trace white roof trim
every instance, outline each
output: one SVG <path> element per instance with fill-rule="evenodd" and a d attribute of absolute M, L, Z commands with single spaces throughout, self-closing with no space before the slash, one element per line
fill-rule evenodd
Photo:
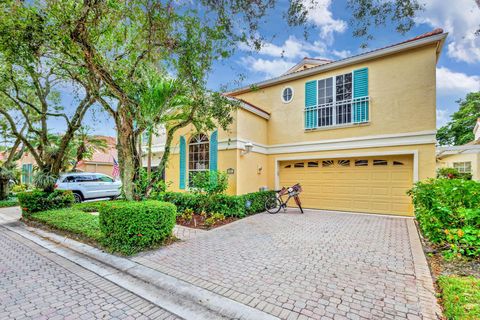
<path fill-rule="evenodd" d="M 250 91 L 252 87 L 261 88 L 306 77 L 327 71 L 377 58 L 383 56 L 389 55 L 406 50 L 422 46 L 430 43 L 434 43 L 440 41 L 444 41 L 448 33 L 444 33 L 412 41 L 373 51 L 348 58 L 334 62 L 321 65 L 304 70 L 289 74 L 286 74 L 279 77 L 264 81 L 251 85 L 239 88 L 225 94 L 228 95 L 237 94 Z"/>
<path fill-rule="evenodd" d="M 310 64 L 318 66 L 327 63 L 331 63 L 332 61 L 325 60 L 321 60 L 309 58 L 304 58 L 298 63 L 289 69 L 283 74 L 281 75 L 286 75 L 291 73 L 307 64 Z"/>

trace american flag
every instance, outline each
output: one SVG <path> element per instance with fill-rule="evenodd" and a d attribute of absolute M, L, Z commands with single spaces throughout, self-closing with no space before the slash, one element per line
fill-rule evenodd
<path fill-rule="evenodd" d="M 112 157 L 113 159 L 113 164 L 112 177 L 117 178 L 115 177 L 119 177 L 120 174 L 119 167 L 118 163 L 114 157 Z"/>

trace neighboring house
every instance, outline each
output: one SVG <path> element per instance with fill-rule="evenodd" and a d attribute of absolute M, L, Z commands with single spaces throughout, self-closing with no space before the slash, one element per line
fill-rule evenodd
<path fill-rule="evenodd" d="M 173 150 L 165 175 L 174 191 L 189 190 L 190 179 L 196 172 L 210 170 L 226 171 L 229 175 L 229 194 L 242 194 L 266 188 L 275 189 L 300 182 L 304 188 L 300 198 L 304 207 L 345 211 L 408 215 L 413 215 L 411 200 L 405 193 L 417 180 L 435 176 L 436 92 L 436 64 L 447 34 L 438 29 L 406 41 L 337 61 L 320 60 L 306 58 L 283 75 L 229 92 L 228 96 L 240 100 L 240 106 L 235 112 L 235 119 L 229 129 L 198 133 L 191 126 L 178 131 L 173 140 Z"/>
<path fill-rule="evenodd" d="M 77 171 L 85 172 L 89 172 L 102 173 L 111 176 L 113 169 L 113 158 L 115 158 L 118 162 L 118 158 L 116 146 L 116 138 L 109 136 L 96 136 L 96 138 L 100 138 L 104 139 L 107 145 L 107 149 L 105 151 L 99 150 L 95 150 L 92 155 L 92 156 L 79 162 L 76 168 Z"/>
<path fill-rule="evenodd" d="M 107 147 L 106 151 L 99 150 L 95 150 L 90 158 L 80 161 L 77 165 L 76 170 L 82 172 L 90 172 L 103 173 L 111 176 L 113 169 L 113 158 L 117 159 L 116 138 L 108 136 L 95 136 L 98 138 L 102 138 L 106 141 Z M 21 171 L 21 183 L 28 184 L 33 183 L 33 170 L 37 163 L 29 151 L 25 151 L 21 158 L 17 162 L 17 166 Z"/>
<path fill-rule="evenodd" d="M 437 168 L 449 167 L 457 169 L 459 172 L 472 174 L 472 179 L 480 181 L 480 119 L 479 117 L 473 131 L 475 139 L 472 142 L 458 146 L 441 146 L 437 147 Z"/>
<path fill-rule="evenodd" d="M 152 135 L 152 144 L 151 148 L 152 158 L 151 163 L 152 171 L 156 169 L 160 163 L 160 161 L 164 151 L 164 147 L 166 139 L 166 129 L 162 127 L 157 129 L 154 135 Z M 143 167 L 147 167 L 148 163 L 148 133 L 144 132 L 142 136 L 142 163 Z"/>

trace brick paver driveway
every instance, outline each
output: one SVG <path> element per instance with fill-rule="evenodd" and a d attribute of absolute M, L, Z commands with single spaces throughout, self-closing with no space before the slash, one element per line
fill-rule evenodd
<path fill-rule="evenodd" d="M 275 215 L 259 214 L 206 233 L 193 239 L 179 242 L 162 249 L 137 256 L 134 260 L 161 271 L 284 319 L 330 318 L 339 319 L 392 319 L 397 318 L 420 319 L 435 318 L 436 307 L 431 280 L 412 219 L 395 217 L 315 211 L 308 211 L 303 215 L 291 210 L 288 214 L 282 213 Z"/>
<path fill-rule="evenodd" d="M 0 226 L 0 319 L 146 319 L 178 319 L 164 310 L 142 299 L 95 274 L 15 234 Z"/>

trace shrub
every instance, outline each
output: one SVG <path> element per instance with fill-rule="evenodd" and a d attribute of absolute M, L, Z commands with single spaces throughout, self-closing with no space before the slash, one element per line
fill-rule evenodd
<path fill-rule="evenodd" d="M 62 208 L 64 209 L 50 210 L 35 213 L 29 216 L 29 219 L 41 222 L 50 227 L 56 229 L 69 232 L 74 234 L 97 242 L 101 240 L 103 237 L 99 224 L 99 217 L 79 210 L 75 208 Z"/>
<path fill-rule="evenodd" d="M 439 168 L 437 171 L 437 178 L 456 179 L 472 180 L 472 174 L 470 173 L 460 173 L 457 169 L 453 168 Z"/>
<path fill-rule="evenodd" d="M 208 198 L 208 201 L 205 205 L 204 210 L 208 213 L 218 213 L 222 214 L 227 217 L 244 217 L 246 213 L 245 208 L 245 203 L 241 196 L 236 196 L 220 194 L 212 196 Z"/>
<path fill-rule="evenodd" d="M 246 214 L 251 214 L 263 212 L 265 211 L 265 203 L 267 199 L 275 196 L 275 192 L 273 191 L 258 191 L 260 192 L 255 192 L 246 194 L 241 196 L 243 198 L 245 205 L 246 210 Z"/>
<path fill-rule="evenodd" d="M 27 190 L 27 185 L 23 184 L 17 184 L 12 187 L 11 192 L 15 193 L 24 192 Z"/>
<path fill-rule="evenodd" d="M 38 190 L 34 190 L 32 191 L 19 193 L 17 196 L 24 215 L 32 214 L 32 213 L 41 211 L 64 208 L 72 206 L 74 202 L 74 198 L 72 192 L 68 190 L 55 190 L 49 193 L 44 191 Z"/>
<path fill-rule="evenodd" d="M 211 216 L 205 219 L 204 224 L 207 228 L 210 228 L 218 222 L 225 220 L 225 216 L 223 214 L 219 213 L 213 213 Z"/>
<path fill-rule="evenodd" d="M 19 204 L 17 199 L 15 198 L 8 198 L 10 199 L 2 200 L 0 202 L 0 208 L 11 207 L 18 206 Z"/>
<path fill-rule="evenodd" d="M 215 212 L 220 213 L 227 217 L 243 217 L 248 214 L 252 214 L 265 211 L 265 200 L 269 197 L 275 196 L 273 191 L 261 191 L 238 196 L 235 196 L 220 194 L 209 196 L 202 194 L 192 193 L 167 192 L 158 196 L 158 199 L 164 201 L 172 203 L 176 206 L 179 213 L 185 212 L 186 210 L 190 209 L 199 215 L 203 210 L 210 213 Z"/>
<path fill-rule="evenodd" d="M 113 251 L 117 251 L 127 255 L 132 254 L 161 243 L 166 239 L 171 236 L 173 228 L 175 224 L 176 210 L 174 205 L 159 201 L 150 200 L 141 202 L 126 202 L 128 201 L 106 203 L 100 207 L 100 228 L 105 235 L 104 244 Z"/>
<path fill-rule="evenodd" d="M 157 199 L 161 201 L 169 202 L 175 205 L 178 213 L 182 213 L 188 209 L 192 209 L 196 213 L 201 213 L 202 199 L 203 195 L 190 193 L 170 192 L 165 192 L 157 196 Z"/>
<path fill-rule="evenodd" d="M 84 212 L 99 212 L 101 207 L 105 205 L 106 205 L 106 203 L 112 202 L 117 203 L 125 200 L 116 200 L 112 201 L 100 201 L 90 202 L 74 203 L 73 207 Z"/>
<path fill-rule="evenodd" d="M 208 195 L 223 194 L 228 187 L 228 176 L 225 172 L 211 171 L 196 172 L 192 179 L 193 191 L 196 192 L 203 193 Z"/>
<path fill-rule="evenodd" d="M 458 179 L 431 179 L 425 182 L 418 182 L 408 194 L 412 196 L 415 209 L 415 214 L 422 232 L 431 242 L 444 248 L 444 255 L 447 257 L 452 257 L 456 255 L 463 255 L 472 257 L 476 257 L 480 255 L 480 183 L 475 181 Z"/>

